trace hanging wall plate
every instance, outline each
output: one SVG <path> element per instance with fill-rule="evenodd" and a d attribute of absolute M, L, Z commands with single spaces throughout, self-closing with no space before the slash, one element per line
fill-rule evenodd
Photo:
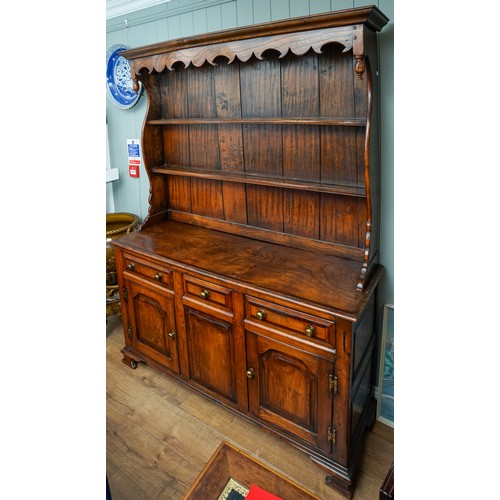
<path fill-rule="evenodd" d="M 107 52 L 106 61 L 106 87 L 107 95 L 111 102 L 117 107 L 121 109 L 129 109 L 133 107 L 139 99 L 142 92 L 142 85 L 139 81 L 139 91 L 136 93 L 133 89 L 133 84 L 130 73 L 130 66 L 129 61 L 122 57 L 119 53 L 124 50 L 131 48 L 122 44 L 117 44 L 110 47 Z"/>

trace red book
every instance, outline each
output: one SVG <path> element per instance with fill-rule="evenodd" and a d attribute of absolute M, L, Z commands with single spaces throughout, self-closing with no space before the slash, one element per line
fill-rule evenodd
<path fill-rule="evenodd" d="M 282 498 L 275 495 L 261 488 L 256 485 L 252 485 L 246 497 L 246 500 L 283 500 Z"/>

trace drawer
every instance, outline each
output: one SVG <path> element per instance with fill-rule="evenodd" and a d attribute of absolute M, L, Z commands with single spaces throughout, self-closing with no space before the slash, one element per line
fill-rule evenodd
<path fill-rule="evenodd" d="M 211 283 L 207 281 L 185 275 L 183 278 L 184 288 L 184 296 L 205 303 L 228 310 L 232 310 L 232 295 L 231 290 L 225 287 Z"/>
<path fill-rule="evenodd" d="M 245 313 L 246 321 L 251 321 L 254 323 L 258 323 L 265 327 L 292 332 L 298 336 L 310 338 L 324 341 L 333 345 L 334 344 L 335 324 L 334 322 L 279 305 L 257 298 L 247 296 L 245 299 Z"/>
<path fill-rule="evenodd" d="M 152 263 L 130 254 L 124 253 L 124 271 L 136 275 L 152 280 L 165 287 L 171 289 L 173 288 L 173 281 L 172 270 L 159 264 Z"/>

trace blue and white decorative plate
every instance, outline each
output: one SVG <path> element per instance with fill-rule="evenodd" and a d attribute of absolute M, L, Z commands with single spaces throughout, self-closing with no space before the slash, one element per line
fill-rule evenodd
<path fill-rule="evenodd" d="M 142 85 L 139 81 L 139 91 L 136 93 L 133 88 L 133 82 L 131 78 L 129 61 L 119 55 L 120 52 L 131 47 L 121 44 L 117 44 L 110 47 L 107 52 L 106 61 L 106 85 L 107 95 L 111 102 L 117 107 L 121 109 L 129 109 L 133 107 L 139 99 L 142 92 Z"/>

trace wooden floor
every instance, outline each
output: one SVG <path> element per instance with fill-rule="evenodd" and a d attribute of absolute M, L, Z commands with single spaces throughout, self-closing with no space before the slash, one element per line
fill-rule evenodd
<path fill-rule="evenodd" d="M 276 437 L 200 396 L 169 377 L 156 371 L 142 363 L 134 370 L 122 363 L 120 350 L 123 346 L 123 333 L 120 321 L 116 315 L 108 320 L 106 337 L 107 363 L 107 474 L 113 500 L 181 499 L 222 441 L 228 441 L 317 495 L 323 499 L 342 500 L 343 496 L 324 484 L 325 473 L 310 461 L 307 455 L 293 448 Z M 373 431 L 367 433 L 354 500 L 375 500 L 379 498 L 379 490 L 393 460 L 393 429 L 376 421 Z"/>

